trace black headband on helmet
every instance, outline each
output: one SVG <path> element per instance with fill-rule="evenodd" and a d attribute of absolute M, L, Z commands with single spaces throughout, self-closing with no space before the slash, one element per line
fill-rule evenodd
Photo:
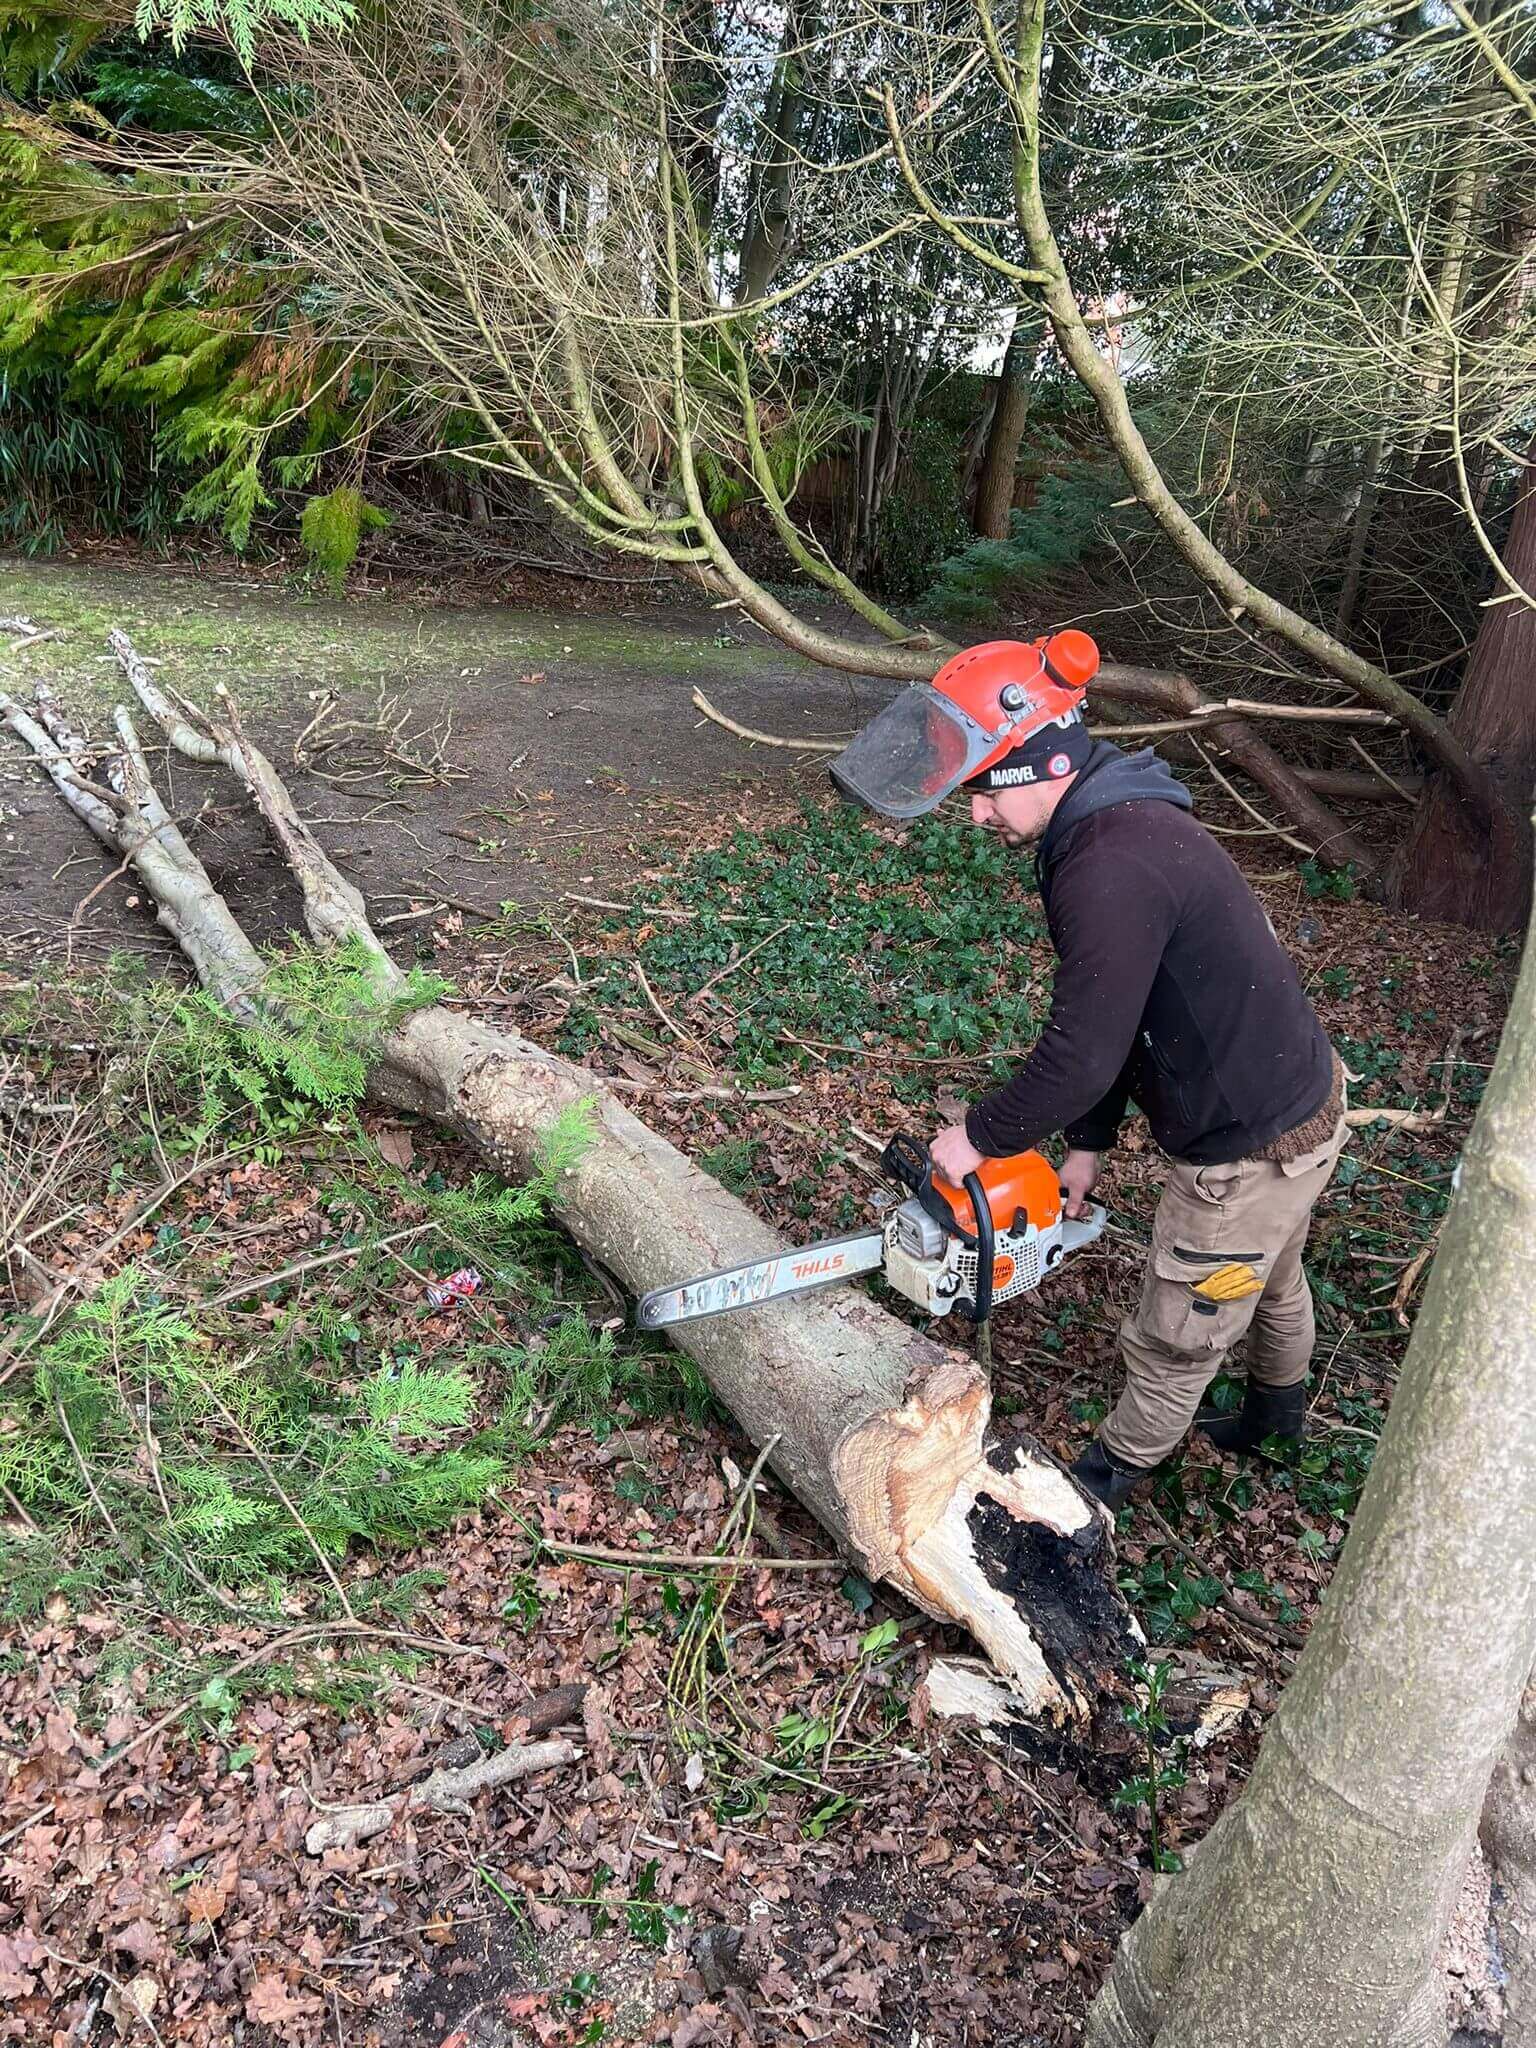
<path fill-rule="evenodd" d="M 1061 722 L 1051 724 L 1035 732 L 1004 755 L 966 780 L 965 789 L 981 793 L 1060 780 L 1084 767 L 1094 743 L 1079 710 Z"/>

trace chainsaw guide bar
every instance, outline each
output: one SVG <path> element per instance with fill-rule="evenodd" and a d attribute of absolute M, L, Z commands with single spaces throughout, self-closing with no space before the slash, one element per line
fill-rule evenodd
<path fill-rule="evenodd" d="M 882 1159 L 887 1171 L 908 1190 L 908 1197 L 890 1210 L 882 1225 L 712 1272 L 649 1293 L 639 1302 L 638 1327 L 649 1330 L 756 1306 L 879 1270 L 894 1290 L 936 1318 L 957 1308 L 975 1323 L 985 1322 L 993 1306 L 1033 1289 L 1070 1254 L 1093 1242 L 1105 1228 L 1106 1212 L 1096 1204 L 1084 1220 L 1064 1217 L 1056 1172 L 1038 1151 L 987 1161 L 958 1190 L 935 1176 L 926 1146 L 900 1135 L 889 1142 Z"/>

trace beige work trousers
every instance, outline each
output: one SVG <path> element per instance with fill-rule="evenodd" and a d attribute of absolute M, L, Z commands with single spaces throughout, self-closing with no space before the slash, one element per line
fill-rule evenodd
<path fill-rule="evenodd" d="M 1185 1435 L 1205 1390 L 1234 1344 L 1246 1335 L 1245 1369 L 1255 1382 L 1277 1387 L 1293 1385 L 1305 1377 L 1315 1335 L 1313 1303 L 1301 1262 L 1314 1207 L 1333 1174 L 1348 1133 L 1342 1116 L 1332 1136 L 1315 1150 L 1284 1164 L 1258 1159 L 1198 1167 L 1173 1160 L 1154 1221 L 1152 1243 L 1139 1305 L 1121 1324 L 1119 1343 L 1126 1371 L 1125 1389 L 1099 1432 L 1107 1451 L 1124 1464 L 1145 1468 L 1157 1465 Z"/>

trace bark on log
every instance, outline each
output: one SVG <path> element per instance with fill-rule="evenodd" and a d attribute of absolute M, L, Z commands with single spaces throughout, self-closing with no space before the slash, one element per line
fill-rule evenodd
<path fill-rule="evenodd" d="M 936 1617 L 968 1627 L 1034 1714 L 1080 1727 L 1111 1690 L 1138 1637 L 1115 1587 L 1108 1519 L 1057 1463 L 1026 1436 L 992 1440 L 989 1384 L 972 1356 L 933 1341 L 850 1288 L 681 1327 L 674 1335 L 756 1443 L 774 1442 L 773 1465 L 852 1559 Z M 384 1043 L 370 1077 L 370 1094 L 452 1124 L 507 1178 L 524 1178 L 542 1164 L 546 1136 L 562 1116 L 585 1109 L 590 1134 L 575 1162 L 562 1169 L 551 1205 L 579 1244 L 637 1292 L 695 1272 L 786 1249 L 763 1221 L 623 1107 L 594 1075 L 520 1038 L 440 1007 L 412 1013 Z M 223 763 L 241 778 L 302 889 L 307 928 L 322 945 L 350 938 L 367 949 L 382 990 L 398 990 L 402 978 L 369 926 L 362 903 L 299 816 L 270 762 L 246 739 L 226 699 L 216 720 L 168 697 L 119 632 L 111 643 L 140 700 L 179 752 Z M 0 696 L 0 714 L 30 743 L 68 802 L 156 890 L 156 875 L 179 904 L 173 929 L 208 987 L 249 1016 L 261 964 L 186 842 L 145 826 L 148 786 L 118 807 L 82 802 L 83 769 L 12 702 Z M 125 714 L 119 714 L 125 750 L 143 761 Z M 203 944 L 199 916 L 221 939 Z"/>

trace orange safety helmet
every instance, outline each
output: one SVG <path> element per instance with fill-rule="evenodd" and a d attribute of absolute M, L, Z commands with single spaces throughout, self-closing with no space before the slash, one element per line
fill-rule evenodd
<path fill-rule="evenodd" d="M 869 722 L 830 764 L 831 779 L 846 797 L 890 818 L 909 819 L 930 813 L 953 789 L 990 767 L 1048 725 L 1080 726 L 1086 686 L 1100 667 L 1099 649 L 1089 634 L 1069 628 L 1027 643 L 996 640 L 967 649 L 947 662 L 930 682 L 913 685 Z"/>

